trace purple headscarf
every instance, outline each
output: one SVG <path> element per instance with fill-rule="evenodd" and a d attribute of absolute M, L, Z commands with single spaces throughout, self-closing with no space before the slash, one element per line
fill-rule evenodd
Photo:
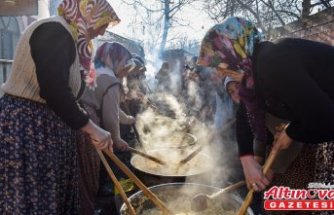
<path fill-rule="evenodd" d="M 263 110 L 260 106 L 257 96 L 255 92 L 251 58 L 253 54 L 255 45 L 262 39 L 262 34 L 257 29 L 254 24 L 249 21 L 239 17 L 230 17 L 220 24 L 218 24 L 211 28 L 205 36 L 202 42 L 200 53 L 197 63 L 204 66 L 214 67 L 216 68 L 222 63 L 226 69 L 230 69 L 239 72 L 244 73 L 244 77 L 240 86 L 239 94 L 241 101 L 245 104 L 247 111 L 249 122 L 253 132 L 256 138 L 264 142 L 266 138 L 265 121 L 265 115 Z"/>

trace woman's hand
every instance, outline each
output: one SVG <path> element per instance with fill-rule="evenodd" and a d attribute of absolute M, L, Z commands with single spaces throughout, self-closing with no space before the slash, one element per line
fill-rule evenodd
<path fill-rule="evenodd" d="M 115 146 L 118 150 L 123 151 L 127 151 L 129 147 L 128 143 L 122 139 L 117 140 L 119 141 L 115 141 Z"/>
<path fill-rule="evenodd" d="M 243 73 L 239 72 L 229 69 L 227 69 L 228 66 L 226 64 L 222 63 L 218 65 L 217 70 L 218 73 L 221 78 L 225 78 L 223 77 L 229 76 L 231 78 L 235 81 L 240 83 L 241 82 L 244 75 Z"/>
<path fill-rule="evenodd" d="M 90 138 L 92 143 L 97 149 L 102 150 L 107 148 L 113 152 L 113 142 L 111 138 L 111 134 L 107 131 L 103 129 L 98 126 L 91 120 L 89 120 L 89 121 L 85 126 L 81 128 L 82 131 L 88 134 Z"/>
<path fill-rule="evenodd" d="M 253 188 L 256 191 L 260 191 L 266 189 L 264 188 L 270 184 L 270 183 L 269 179 L 263 174 L 261 165 L 255 160 L 253 155 L 245 155 L 247 156 L 243 156 L 240 158 L 244 173 L 247 185 L 249 189 Z"/>

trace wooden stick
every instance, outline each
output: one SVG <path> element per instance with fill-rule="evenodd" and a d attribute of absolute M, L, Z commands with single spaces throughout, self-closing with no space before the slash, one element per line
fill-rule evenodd
<path fill-rule="evenodd" d="M 110 158 L 126 175 L 142 190 L 143 194 L 147 196 L 163 213 L 165 215 L 174 215 L 159 198 L 146 187 L 132 172 L 128 167 L 124 164 L 111 152 L 107 149 L 104 150 L 104 151 Z"/>
<path fill-rule="evenodd" d="M 100 150 L 97 150 L 99 156 L 103 164 L 109 175 L 114 183 L 122 198 L 125 203 L 129 209 L 131 215 L 136 215 L 136 213 L 134 209 L 128 200 L 128 199 L 124 190 L 122 186 L 118 180 L 117 179 L 115 175 L 112 170 L 108 164 L 108 163 L 103 154 Z"/>
<path fill-rule="evenodd" d="M 203 146 L 202 144 L 200 147 L 191 153 L 186 157 L 179 162 L 181 166 L 182 165 L 186 163 L 196 156 L 201 150 L 202 150 Z M 224 125 L 222 130 L 223 132 L 228 130 L 235 122 L 236 121 L 235 119 L 230 121 Z M 214 136 L 211 136 L 209 142 L 211 142 L 214 138 Z"/>
<path fill-rule="evenodd" d="M 186 163 L 192 159 L 198 154 L 199 154 L 199 153 L 203 148 L 202 144 L 201 146 L 198 147 L 200 148 L 198 148 L 191 153 L 179 162 L 180 165 L 182 165 Z"/>
<path fill-rule="evenodd" d="M 139 146 L 143 148 L 144 147 L 138 131 L 135 125 L 136 124 L 133 124 L 131 125 L 134 132 L 136 138 L 139 144 Z"/>
<path fill-rule="evenodd" d="M 129 150 L 134 153 L 146 158 L 151 160 L 162 165 L 166 165 L 166 162 L 163 161 L 155 157 L 150 155 L 138 150 L 131 147 L 128 147 Z"/>
<path fill-rule="evenodd" d="M 229 192 L 233 190 L 237 189 L 245 185 L 247 183 L 244 181 L 240 181 L 238 182 L 233 184 L 226 187 L 219 191 L 208 196 L 211 199 L 219 199 L 219 197 L 227 192 Z"/>
<path fill-rule="evenodd" d="M 263 167 L 263 171 L 264 175 L 266 175 L 271 167 L 279 152 L 275 147 L 273 147 L 268 158 L 265 163 Z M 254 191 L 253 187 L 252 189 L 250 189 L 238 212 L 238 215 L 243 215 L 246 213 L 247 209 L 251 203 L 253 199 Z"/>

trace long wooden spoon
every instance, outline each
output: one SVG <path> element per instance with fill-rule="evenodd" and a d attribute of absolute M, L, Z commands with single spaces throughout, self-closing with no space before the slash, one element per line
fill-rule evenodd
<path fill-rule="evenodd" d="M 133 172 L 114 155 L 109 149 L 105 149 L 104 151 L 110 158 L 126 175 L 142 190 L 143 194 L 147 196 L 163 213 L 165 215 L 174 215 L 172 211 L 170 211 L 162 201 L 153 193 L 136 177 Z"/>
<path fill-rule="evenodd" d="M 228 192 L 232 191 L 241 187 L 246 184 L 245 181 L 241 181 L 234 184 L 228 186 L 221 190 L 210 195 L 205 194 L 201 193 L 196 195 L 192 200 L 191 205 L 191 209 L 198 212 L 201 211 L 205 210 L 208 206 L 209 205 L 208 202 L 213 202 L 219 199 L 223 196 Z"/>
<path fill-rule="evenodd" d="M 109 165 L 106 159 L 103 154 L 100 150 L 97 150 L 98 156 L 99 154 L 100 159 L 102 162 L 109 175 L 114 183 L 122 198 L 125 203 L 129 209 L 131 215 L 136 215 L 136 213 L 134 209 L 128 200 L 128 199 L 124 190 L 122 186 L 118 180 L 117 179 L 115 175 Z"/>
<path fill-rule="evenodd" d="M 128 147 L 130 151 L 143 157 L 151 160 L 162 165 L 166 165 L 166 162 L 163 161 L 155 157 L 143 152 L 138 150 L 131 147 Z"/>
<path fill-rule="evenodd" d="M 203 148 L 203 147 L 201 144 L 197 149 L 192 152 L 179 162 L 180 165 L 182 165 L 188 162 L 192 159 L 198 154 L 200 153 Z"/>

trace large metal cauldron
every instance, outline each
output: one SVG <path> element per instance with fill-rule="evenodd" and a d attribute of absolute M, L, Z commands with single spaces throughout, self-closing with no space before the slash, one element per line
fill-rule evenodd
<path fill-rule="evenodd" d="M 169 209 L 176 213 L 184 212 L 186 211 L 177 211 L 181 209 L 175 207 L 181 207 L 190 203 L 191 200 L 196 194 L 201 193 L 210 194 L 219 191 L 219 188 L 209 186 L 200 184 L 184 183 L 171 183 L 169 184 L 165 184 L 152 187 L 149 188 L 153 193 L 157 195 L 159 199 L 160 199 L 165 203 Z M 135 210 L 137 215 L 142 215 L 144 211 L 149 209 L 156 208 L 154 204 L 140 191 L 129 197 L 130 204 L 131 203 Z M 237 211 L 240 207 L 242 203 L 242 199 L 238 195 L 234 193 L 227 193 L 222 201 L 222 205 L 225 210 L 233 210 Z M 181 197 L 184 200 L 172 208 L 169 207 L 168 206 L 170 200 L 174 200 Z M 120 210 L 120 215 L 130 215 L 125 204 L 123 204 Z M 247 212 L 248 215 L 254 215 L 253 211 L 249 208 Z M 223 214 L 216 214 L 219 215 L 225 215 Z"/>
<path fill-rule="evenodd" d="M 152 186 L 161 184 L 183 182 L 189 177 L 195 182 L 205 173 L 206 173 L 212 169 L 212 158 L 202 151 L 191 160 L 187 163 L 181 166 L 177 171 L 173 172 L 174 168 L 168 168 L 172 165 L 176 165 L 178 161 L 185 157 L 194 150 L 192 149 L 161 148 L 147 151 L 148 154 L 153 155 L 167 162 L 167 166 L 157 164 L 138 155 L 133 155 L 130 161 L 135 170 L 134 171 L 138 178 L 147 186 Z M 182 171 L 186 169 L 188 171 Z"/>

